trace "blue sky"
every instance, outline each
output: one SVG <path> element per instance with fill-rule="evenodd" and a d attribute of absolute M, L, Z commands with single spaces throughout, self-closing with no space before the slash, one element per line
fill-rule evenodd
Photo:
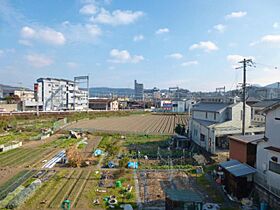
<path fill-rule="evenodd" d="M 0 0 L 0 83 L 32 87 L 38 77 L 54 77 L 71 79 L 75 76 L 89 74 L 91 86 L 132 87 L 134 78 L 144 83 L 145 88 L 178 86 L 192 90 L 210 91 L 225 85 L 227 90 L 235 88 L 238 83 L 242 81 L 242 72 L 234 69 L 243 57 L 252 58 L 256 63 L 257 68 L 248 70 L 248 83 L 253 84 L 259 84 L 263 85 L 279 81 L 280 77 L 280 68 L 275 70 L 274 66 L 280 66 L 280 2 L 276 0 L 262 1 L 258 0 L 148 0 L 73 0 Z"/>

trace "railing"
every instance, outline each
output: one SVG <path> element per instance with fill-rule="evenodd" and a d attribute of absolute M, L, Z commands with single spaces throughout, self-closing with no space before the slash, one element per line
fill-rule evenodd
<path fill-rule="evenodd" d="M 254 178 L 255 179 L 255 183 L 256 183 L 268 191 L 273 194 L 277 197 L 280 198 L 280 183 L 273 183 L 273 186 L 269 184 L 267 179 L 268 179 L 266 175 L 265 175 L 260 172 L 256 173 L 256 174 Z"/>

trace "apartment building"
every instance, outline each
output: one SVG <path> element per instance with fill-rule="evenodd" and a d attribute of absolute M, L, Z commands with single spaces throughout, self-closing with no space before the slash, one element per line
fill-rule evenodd
<path fill-rule="evenodd" d="M 73 110 L 82 110 L 88 108 L 88 91 L 83 89 L 79 89 L 75 82 L 70 80 L 53 78 L 39 78 L 36 84 L 34 84 L 34 88 L 35 98 L 38 104 L 42 104 L 42 110 L 45 111 Z"/>

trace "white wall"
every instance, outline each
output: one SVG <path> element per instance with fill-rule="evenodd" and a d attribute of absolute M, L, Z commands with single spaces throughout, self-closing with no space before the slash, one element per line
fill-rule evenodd
<path fill-rule="evenodd" d="M 263 177 L 263 179 L 266 185 L 268 190 L 274 188 L 272 189 L 276 189 L 280 191 L 280 174 L 275 173 L 269 170 L 269 160 L 270 162 L 272 156 L 277 157 L 278 159 L 278 164 L 280 164 L 280 153 L 265 149 L 263 148 L 271 146 L 280 148 L 280 122 L 279 120 L 275 120 L 276 116 L 280 118 L 280 106 L 279 108 L 271 111 L 267 113 L 266 118 L 266 123 L 265 136 L 267 137 L 267 141 L 263 141 L 258 143 L 257 148 L 257 162 L 256 166 L 258 171 L 257 177 Z M 256 182 L 260 182 L 257 178 Z"/>

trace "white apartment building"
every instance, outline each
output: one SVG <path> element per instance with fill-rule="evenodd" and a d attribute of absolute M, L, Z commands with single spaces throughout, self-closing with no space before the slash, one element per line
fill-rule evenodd
<path fill-rule="evenodd" d="M 50 78 L 39 78 L 34 86 L 35 98 L 38 104 L 42 104 L 42 110 L 45 111 L 73 110 L 82 110 L 88 108 L 88 91 L 81 89 L 76 85 L 74 81 L 62 79 Z"/>
<path fill-rule="evenodd" d="M 257 148 L 257 159 L 256 163 L 257 173 L 255 178 L 255 182 L 260 186 L 265 189 L 267 197 L 267 201 L 272 205 L 279 207 L 280 203 L 280 102 L 272 105 L 264 109 L 262 113 L 265 113 L 265 136 L 264 141 L 258 143 Z M 269 198 L 269 194 L 275 196 Z"/>
<path fill-rule="evenodd" d="M 221 100 L 215 99 L 214 101 L 212 100 L 204 101 L 194 105 L 192 109 L 192 114 L 189 125 L 189 133 L 191 140 L 204 149 L 210 153 L 215 154 L 220 151 L 228 150 L 229 146 L 229 142 L 227 138 L 228 135 L 241 134 L 242 132 L 243 103 L 232 100 Z M 245 125 L 247 134 L 255 134 L 262 133 L 264 129 L 263 127 L 251 127 L 251 108 L 246 105 L 246 110 Z"/>

